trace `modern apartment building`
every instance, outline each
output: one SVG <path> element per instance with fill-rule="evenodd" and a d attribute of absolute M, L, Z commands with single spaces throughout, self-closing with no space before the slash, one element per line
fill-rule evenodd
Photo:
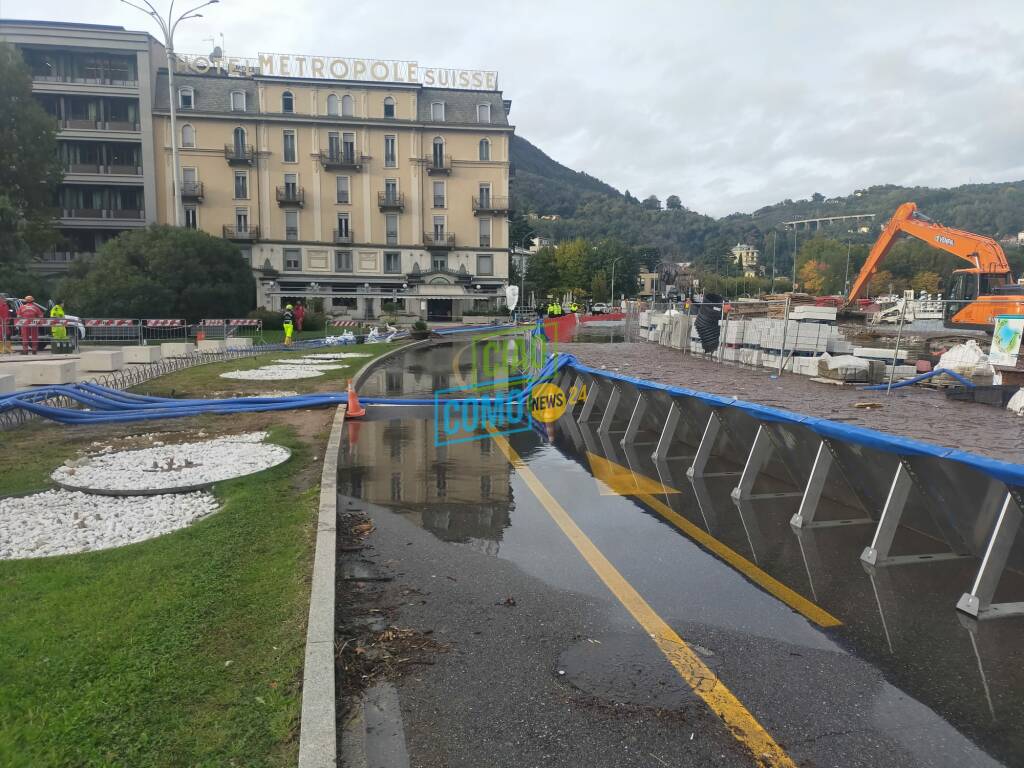
<path fill-rule="evenodd" d="M 513 129 L 508 120 L 509 104 L 498 91 L 427 87 L 418 82 L 331 79 L 263 74 L 259 66 L 234 61 L 230 67 L 204 65 L 199 72 L 184 59 L 173 76 L 185 225 L 238 242 L 252 265 L 258 281 L 258 305 L 277 310 L 289 300 L 323 298 L 327 311 L 359 318 L 378 316 L 385 302 L 397 302 L 405 312 L 434 320 L 457 319 L 469 308 L 494 305 L 508 279 L 509 145 Z M 167 71 L 158 72 L 154 112 L 157 151 L 156 184 L 159 222 L 174 222 L 174 209 Z"/>
<path fill-rule="evenodd" d="M 0 38 L 18 47 L 32 74 L 34 95 L 59 124 L 59 148 L 67 171 L 56 202 L 63 241 L 52 253 L 40 254 L 40 270 L 59 273 L 74 259 L 92 254 L 101 243 L 127 229 L 137 228 L 156 221 L 156 185 L 152 117 L 153 62 L 164 59 L 164 49 L 147 34 L 110 26 L 32 21 L 0 20 Z"/>

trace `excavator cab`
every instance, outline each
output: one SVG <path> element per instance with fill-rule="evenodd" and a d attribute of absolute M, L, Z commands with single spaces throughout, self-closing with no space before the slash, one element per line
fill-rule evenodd
<path fill-rule="evenodd" d="M 958 327 L 953 318 L 979 296 L 980 290 L 980 277 L 977 272 L 970 270 L 955 270 L 950 281 L 946 296 L 948 300 L 943 307 L 943 323 L 945 327 Z"/>
<path fill-rule="evenodd" d="M 976 329 L 992 331 L 993 317 L 999 314 L 1018 314 L 1024 301 L 1024 288 L 1012 281 L 1012 274 L 984 274 L 971 269 L 954 271 L 947 293 L 947 302 L 943 308 L 943 323 L 945 327 L 961 329 Z"/>

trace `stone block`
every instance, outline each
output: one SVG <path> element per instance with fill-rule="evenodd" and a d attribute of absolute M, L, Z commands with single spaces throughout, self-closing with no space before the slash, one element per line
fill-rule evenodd
<path fill-rule="evenodd" d="M 0 394 L 4 394 L 12 392 L 16 390 L 16 380 L 14 374 L 0 374 Z"/>
<path fill-rule="evenodd" d="M 227 349 L 226 341 L 222 339 L 203 339 L 198 342 L 198 350 L 201 352 L 221 352 Z"/>
<path fill-rule="evenodd" d="M 125 363 L 138 364 L 149 364 L 159 362 L 163 357 L 162 349 L 158 346 L 129 346 L 122 349 L 123 358 Z"/>
<path fill-rule="evenodd" d="M 229 337 L 226 341 L 228 349 L 236 349 L 251 348 L 253 345 L 253 341 L 252 337 Z"/>
<path fill-rule="evenodd" d="M 19 363 L 15 373 L 16 381 L 19 386 L 66 384 L 72 383 L 76 380 L 77 372 L 76 360 L 60 360 L 59 361 L 29 362 Z"/>
<path fill-rule="evenodd" d="M 79 370 L 86 372 L 111 372 L 120 370 L 124 364 L 122 352 L 119 350 L 95 350 L 81 353 L 79 361 Z"/>
<path fill-rule="evenodd" d="M 194 343 L 188 342 L 165 342 L 160 344 L 161 352 L 164 358 L 171 358 L 186 357 L 194 353 L 196 348 Z"/>

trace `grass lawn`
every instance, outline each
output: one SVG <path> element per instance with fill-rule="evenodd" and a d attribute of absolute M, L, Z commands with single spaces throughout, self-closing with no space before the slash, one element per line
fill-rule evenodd
<path fill-rule="evenodd" d="M 222 510 L 188 528 L 122 548 L 70 556 L 0 562 L 0 766 L 238 766 L 246 768 L 293 766 L 296 760 L 305 631 L 321 462 L 333 408 L 88 427 L 34 423 L 3 434 L 0 444 L 0 496 L 48 488 L 49 474 L 57 465 L 100 442 L 148 432 L 204 430 L 211 434 L 269 428 L 272 440 L 292 449 L 293 459 L 268 471 L 215 486 Z M 176 373 L 180 395 L 213 382 L 231 384 L 215 376 L 217 364 Z M 255 383 L 259 387 L 290 387 L 290 382 Z M 155 392 L 163 382 L 156 379 L 146 387 Z M 353 372 L 368 359 L 353 360 Z M 228 363 L 229 370 L 249 362 Z"/>

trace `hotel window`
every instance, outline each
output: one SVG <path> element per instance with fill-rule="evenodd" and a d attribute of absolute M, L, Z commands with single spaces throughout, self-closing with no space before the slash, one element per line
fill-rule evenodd
<path fill-rule="evenodd" d="M 352 264 L 353 264 L 351 251 L 335 251 L 335 270 L 338 272 L 344 272 L 351 273 L 353 270 Z"/>
<path fill-rule="evenodd" d="M 234 199 L 248 199 L 248 173 L 244 171 L 236 171 L 234 177 Z"/>
<path fill-rule="evenodd" d="M 490 123 L 491 119 L 490 104 L 479 104 L 477 107 L 477 121 L 480 123 Z"/>
<path fill-rule="evenodd" d="M 398 252 L 384 252 L 384 272 L 388 274 L 397 274 L 401 273 L 401 254 Z"/>
<path fill-rule="evenodd" d="M 479 186 L 479 207 L 484 210 L 490 209 L 491 195 L 491 188 L 489 183 L 481 183 Z"/>
<path fill-rule="evenodd" d="M 294 130 L 285 130 L 283 133 L 283 158 L 284 162 L 297 162 L 296 145 L 296 135 Z"/>
<path fill-rule="evenodd" d="M 193 126 L 189 124 L 183 124 L 181 131 L 181 146 L 184 148 L 195 148 L 195 130 Z"/>
<path fill-rule="evenodd" d="M 385 118 L 395 118 L 395 100 L 391 97 L 385 97 L 383 104 L 383 113 Z"/>
<path fill-rule="evenodd" d="M 336 179 L 336 185 L 337 203 L 346 204 L 350 203 L 350 177 L 346 176 L 338 176 Z"/>
<path fill-rule="evenodd" d="M 289 241 L 297 241 L 299 238 L 299 225 L 298 212 L 294 210 L 289 210 L 284 213 L 285 227 L 285 239 Z"/>
<path fill-rule="evenodd" d="M 490 161 L 491 157 L 491 148 L 490 141 L 486 138 L 479 141 L 479 161 Z"/>
<path fill-rule="evenodd" d="M 282 113 L 294 113 L 294 95 L 289 91 L 285 91 L 282 95 Z"/>
<path fill-rule="evenodd" d="M 482 247 L 491 247 L 491 218 L 479 218 L 479 245 Z"/>
<path fill-rule="evenodd" d="M 476 274 L 483 276 L 493 276 L 493 254 L 477 254 L 477 263 Z"/>
<path fill-rule="evenodd" d="M 301 271 L 301 249 L 287 248 L 283 250 L 284 264 L 284 270 L 289 271 Z"/>
<path fill-rule="evenodd" d="M 235 228 L 238 233 L 244 233 L 248 232 L 249 226 L 248 224 L 249 208 L 235 208 Z"/>
<path fill-rule="evenodd" d="M 341 100 L 341 112 L 342 116 L 350 117 L 354 115 L 354 103 L 353 98 L 349 95 L 344 95 Z"/>
<path fill-rule="evenodd" d="M 431 121 L 444 121 L 445 117 L 445 106 L 444 102 L 433 102 L 431 105 Z"/>
<path fill-rule="evenodd" d="M 446 221 L 444 216 L 433 216 L 433 236 L 435 240 L 443 240 L 445 236 Z"/>
<path fill-rule="evenodd" d="M 384 138 L 384 153 L 385 167 L 394 168 L 397 164 L 397 152 L 396 148 L 397 142 L 397 137 L 393 135 L 386 135 Z"/>
<path fill-rule="evenodd" d="M 245 151 L 247 134 L 244 128 L 240 127 L 236 127 L 233 132 L 233 141 L 236 154 L 240 154 Z"/>
<path fill-rule="evenodd" d="M 398 216 L 395 214 L 388 214 L 385 216 L 386 232 L 386 244 L 391 245 L 397 245 L 399 240 L 398 225 Z"/>
<path fill-rule="evenodd" d="M 433 208 L 445 208 L 445 183 L 442 181 L 433 181 Z"/>
<path fill-rule="evenodd" d="M 350 223 L 350 219 L 349 214 L 345 213 L 337 215 L 337 234 L 339 239 L 346 239 L 351 236 Z"/>
<path fill-rule="evenodd" d="M 197 209 L 195 205 L 187 205 L 183 207 L 185 227 L 189 229 L 197 229 Z"/>
<path fill-rule="evenodd" d="M 339 112 L 339 104 L 338 97 L 334 94 L 330 94 L 327 99 L 327 114 L 330 116 L 337 116 Z"/>
<path fill-rule="evenodd" d="M 448 268 L 448 255 L 445 253 L 434 253 L 431 258 L 431 269 L 435 271 L 446 271 Z"/>
<path fill-rule="evenodd" d="M 398 184 L 397 179 L 390 178 L 392 179 L 385 179 L 385 186 L 384 190 L 386 199 L 392 201 L 397 201 L 398 195 Z"/>
<path fill-rule="evenodd" d="M 344 133 L 342 136 L 342 146 L 343 156 L 346 162 L 351 163 L 355 161 L 355 142 L 354 133 Z"/>
<path fill-rule="evenodd" d="M 196 167 L 182 167 L 182 181 L 185 186 L 190 185 L 195 185 L 198 181 L 198 173 Z"/>
<path fill-rule="evenodd" d="M 444 140 L 440 137 L 434 137 L 432 144 L 432 159 L 433 167 L 438 168 L 444 168 L 445 164 L 444 153 L 445 155 L 445 145 Z"/>
<path fill-rule="evenodd" d="M 290 199 L 295 199 L 297 196 L 297 174 L 291 173 L 286 173 L 284 176 L 284 186 L 286 195 Z"/>
<path fill-rule="evenodd" d="M 231 91 L 231 111 L 246 111 L 246 93 L 243 91 Z"/>
<path fill-rule="evenodd" d="M 190 110 L 194 109 L 194 88 L 187 86 L 178 89 L 179 108 L 185 110 Z"/>

